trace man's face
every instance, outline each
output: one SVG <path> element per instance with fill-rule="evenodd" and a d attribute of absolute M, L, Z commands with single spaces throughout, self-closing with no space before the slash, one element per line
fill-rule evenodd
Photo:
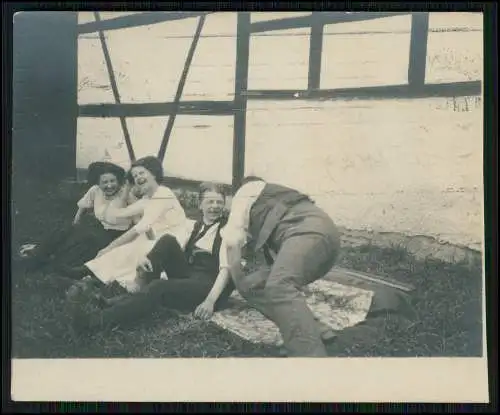
<path fill-rule="evenodd" d="M 222 215 L 225 204 L 225 200 L 222 194 L 210 191 L 206 191 L 203 195 L 200 205 L 201 210 L 203 214 L 204 219 L 208 222 L 212 222 L 218 219 Z"/>

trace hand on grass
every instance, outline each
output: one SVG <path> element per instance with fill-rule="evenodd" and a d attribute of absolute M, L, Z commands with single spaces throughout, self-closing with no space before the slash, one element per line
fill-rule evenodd
<path fill-rule="evenodd" d="M 199 305 L 197 307 L 194 312 L 194 316 L 201 319 L 205 320 L 209 320 L 212 316 L 214 312 L 214 302 L 208 299 L 206 299 Z"/>

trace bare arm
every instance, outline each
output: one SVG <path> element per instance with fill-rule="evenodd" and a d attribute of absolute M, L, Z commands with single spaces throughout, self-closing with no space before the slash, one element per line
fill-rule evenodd
<path fill-rule="evenodd" d="M 90 187 L 83 197 L 77 202 L 78 209 L 73 220 L 73 224 L 78 224 L 84 212 L 93 208 L 96 195 L 98 188 L 95 184 L 94 186 Z"/>
<path fill-rule="evenodd" d="M 220 269 L 216 280 L 209 293 L 203 302 L 199 305 L 197 307 L 194 312 L 194 316 L 205 320 L 209 319 L 213 315 L 215 304 L 224 290 L 231 278 L 230 270 L 225 267 Z"/>
<path fill-rule="evenodd" d="M 78 209 L 75 215 L 73 220 L 73 224 L 75 225 L 79 223 L 82 216 L 85 212 L 88 209 L 83 207 L 78 207 Z"/>
<path fill-rule="evenodd" d="M 230 247 L 240 247 L 245 245 L 247 241 L 247 234 L 249 222 L 249 217 L 250 211 L 254 203 L 264 189 L 265 182 L 258 182 L 248 183 L 240 188 L 235 194 L 232 202 L 228 221 L 221 234 L 226 243 Z"/>
<path fill-rule="evenodd" d="M 213 313 L 215 304 L 231 279 L 231 273 L 228 265 L 226 247 L 224 241 L 222 241 L 219 254 L 220 266 L 219 272 L 213 286 L 205 299 L 196 309 L 194 313 L 195 316 L 200 318 L 207 319 L 211 317 Z"/>
<path fill-rule="evenodd" d="M 230 272 L 228 268 L 220 268 L 218 275 L 211 290 L 207 296 L 205 301 L 208 301 L 215 304 L 226 287 L 231 278 Z"/>
<path fill-rule="evenodd" d="M 144 200 L 139 199 L 125 208 L 115 209 L 111 213 L 113 217 L 119 219 L 124 218 L 128 218 L 144 214 Z"/>

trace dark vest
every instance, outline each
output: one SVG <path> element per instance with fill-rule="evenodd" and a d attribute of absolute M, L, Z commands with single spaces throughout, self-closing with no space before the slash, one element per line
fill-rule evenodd
<path fill-rule="evenodd" d="M 249 232 L 251 239 L 249 243 L 251 250 L 257 251 L 263 247 L 278 224 L 290 207 L 300 202 L 307 200 L 313 203 L 311 199 L 306 195 L 296 190 L 277 184 L 267 183 L 260 195 L 254 203 L 250 211 Z"/>
<path fill-rule="evenodd" d="M 222 239 L 220 232 L 222 227 L 227 223 L 227 218 L 225 216 L 211 226 L 218 226 L 216 237 L 213 244 L 211 253 L 198 251 L 196 249 L 195 244 L 199 238 L 200 239 L 199 235 L 204 223 L 200 220 L 196 221 L 194 225 L 193 230 L 189 238 L 184 251 L 187 260 L 190 265 L 196 268 L 202 269 L 207 271 L 207 273 L 217 275 L 219 268 L 219 255 Z"/>

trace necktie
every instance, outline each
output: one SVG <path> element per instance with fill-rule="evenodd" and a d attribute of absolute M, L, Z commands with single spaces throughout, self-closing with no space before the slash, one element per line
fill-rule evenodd
<path fill-rule="evenodd" d="M 204 223 L 201 232 L 196 236 L 193 242 L 194 243 L 195 243 L 205 236 L 208 231 L 215 223 L 215 222 L 209 225 L 205 224 Z"/>
<path fill-rule="evenodd" d="M 186 254 L 188 258 L 188 262 L 191 263 L 193 262 L 193 254 L 196 242 L 203 238 L 210 228 L 215 225 L 217 221 L 209 225 L 205 224 L 204 223 L 201 230 L 197 235 L 197 236 L 192 239 L 186 248 L 185 253 Z"/>

